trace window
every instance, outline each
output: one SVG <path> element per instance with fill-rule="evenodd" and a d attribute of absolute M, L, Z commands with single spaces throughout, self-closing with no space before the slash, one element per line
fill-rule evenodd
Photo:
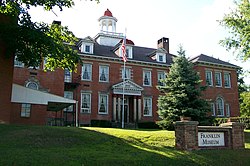
<path fill-rule="evenodd" d="M 143 73 L 143 85 L 146 86 L 151 86 L 151 71 L 147 70 L 144 70 Z"/>
<path fill-rule="evenodd" d="M 211 111 L 213 117 L 214 116 L 216 115 L 215 110 L 215 104 L 214 103 L 210 103 L 211 107 Z"/>
<path fill-rule="evenodd" d="M 81 48 L 80 47 L 81 51 L 81 52 L 86 53 L 93 54 L 93 43 L 87 43 L 83 42 Z"/>
<path fill-rule="evenodd" d="M 69 91 L 64 91 L 64 97 L 69 99 L 73 99 L 73 92 Z M 64 109 L 65 112 L 73 112 L 73 105 L 70 106 Z"/>
<path fill-rule="evenodd" d="M 131 79 L 131 69 L 129 68 L 125 68 L 125 74 L 124 72 L 124 68 L 122 68 L 122 79 L 128 80 L 126 79 Z"/>
<path fill-rule="evenodd" d="M 160 86 L 164 86 L 163 80 L 167 77 L 166 76 L 165 72 L 161 71 L 158 71 L 157 76 L 157 84 Z"/>
<path fill-rule="evenodd" d="M 222 98 L 217 98 L 216 102 L 217 116 L 224 116 L 224 102 Z"/>
<path fill-rule="evenodd" d="M 230 88 L 231 86 L 231 84 L 230 73 L 224 73 L 224 85 L 226 88 Z"/>
<path fill-rule="evenodd" d="M 21 117 L 30 117 L 31 108 L 31 104 L 22 104 L 21 107 Z"/>
<path fill-rule="evenodd" d="M 213 86 L 212 71 L 207 71 L 205 72 L 206 80 L 206 85 L 211 86 Z"/>
<path fill-rule="evenodd" d="M 101 66 L 103 65 L 99 66 L 99 81 L 102 82 L 108 82 L 109 80 L 109 66 Z"/>
<path fill-rule="evenodd" d="M 217 87 L 221 87 L 222 86 L 221 73 L 222 72 L 215 72 L 215 84 Z"/>
<path fill-rule="evenodd" d="M 89 81 L 93 80 L 92 79 L 92 65 L 90 64 L 83 64 L 82 69 L 82 80 Z"/>
<path fill-rule="evenodd" d="M 90 45 L 85 45 L 85 51 L 86 53 L 90 53 Z"/>
<path fill-rule="evenodd" d="M 35 82 L 28 82 L 26 85 L 26 87 L 31 89 L 38 90 L 39 87 L 37 83 Z"/>
<path fill-rule="evenodd" d="M 89 93 L 81 93 L 81 113 L 90 113 L 91 111 L 91 94 Z"/>
<path fill-rule="evenodd" d="M 157 53 L 156 56 L 158 62 L 166 62 L 166 55 L 162 53 Z"/>
<path fill-rule="evenodd" d="M 24 67 L 24 62 L 23 64 L 20 60 L 19 62 L 16 55 L 15 57 L 14 64 L 15 67 Z"/>
<path fill-rule="evenodd" d="M 99 94 L 99 105 L 98 109 L 99 107 L 98 112 L 100 114 L 108 114 L 108 95 L 106 94 Z"/>
<path fill-rule="evenodd" d="M 65 69 L 64 72 L 64 82 L 68 82 L 68 83 L 72 82 L 72 72 L 71 72 L 67 69 Z"/>
<path fill-rule="evenodd" d="M 132 47 L 127 45 L 126 46 L 126 57 L 130 59 L 132 59 L 133 58 L 132 53 L 133 55 Z M 122 52 L 121 48 L 119 53 L 120 57 L 122 57 Z"/>
<path fill-rule="evenodd" d="M 229 104 L 225 104 L 226 110 L 226 116 L 229 117 L 230 117 L 230 105 Z"/>
<path fill-rule="evenodd" d="M 143 110 L 145 111 L 143 112 L 144 116 L 152 116 L 152 98 L 150 97 L 144 97 Z"/>

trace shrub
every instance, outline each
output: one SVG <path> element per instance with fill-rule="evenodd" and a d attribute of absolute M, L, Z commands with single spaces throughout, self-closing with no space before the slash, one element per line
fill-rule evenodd
<path fill-rule="evenodd" d="M 111 122 L 107 120 L 91 120 L 91 127 L 111 127 Z"/>
<path fill-rule="evenodd" d="M 139 122 L 138 124 L 138 128 L 151 129 L 159 129 L 159 126 L 154 122 Z"/>
<path fill-rule="evenodd" d="M 160 126 L 159 127 L 165 130 L 174 130 L 174 124 L 172 120 L 168 120 L 164 119 L 165 120 L 157 121 L 156 124 Z"/>

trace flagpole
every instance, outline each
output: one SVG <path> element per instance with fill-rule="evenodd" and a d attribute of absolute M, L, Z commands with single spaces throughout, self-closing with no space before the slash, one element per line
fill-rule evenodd
<path fill-rule="evenodd" d="M 125 112 L 124 107 L 125 109 L 124 103 L 125 105 L 125 93 L 124 95 L 125 87 L 125 66 L 126 60 L 123 59 L 123 87 L 122 96 L 123 100 L 122 113 L 122 128 L 124 128 L 124 121 L 125 115 L 124 114 Z M 124 40 L 125 52 L 124 50 L 123 56 L 126 56 L 126 31 L 127 31 L 125 28 L 125 33 Z"/>

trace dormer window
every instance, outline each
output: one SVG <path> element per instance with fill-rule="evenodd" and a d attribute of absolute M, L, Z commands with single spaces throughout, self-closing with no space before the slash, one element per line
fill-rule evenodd
<path fill-rule="evenodd" d="M 93 43 L 89 43 L 83 42 L 81 48 L 80 48 L 82 53 L 86 53 L 93 54 L 93 46 L 94 44 Z"/>
<path fill-rule="evenodd" d="M 164 62 L 165 64 L 166 60 L 166 54 L 161 53 L 157 53 L 156 56 L 157 62 Z"/>
<path fill-rule="evenodd" d="M 132 59 L 133 57 L 133 55 L 132 46 L 130 46 L 126 45 L 126 56 L 128 59 Z M 120 48 L 119 52 L 119 56 L 122 57 L 122 51 Z"/>

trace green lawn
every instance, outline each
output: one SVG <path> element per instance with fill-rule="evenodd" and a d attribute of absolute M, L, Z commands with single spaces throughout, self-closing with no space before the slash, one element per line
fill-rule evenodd
<path fill-rule="evenodd" d="M 245 131 L 246 145 L 246 150 L 213 150 L 187 151 L 179 151 L 174 149 L 174 132 L 170 131 L 152 130 L 127 130 L 104 128 L 82 128 L 60 127 L 34 126 L 28 126 L 0 125 L 0 165 L 13 165 L 17 166 L 42 165 L 75 165 L 79 166 L 96 165 L 152 165 L 208 165 L 220 166 L 241 165 L 250 165 L 250 131 Z"/>

